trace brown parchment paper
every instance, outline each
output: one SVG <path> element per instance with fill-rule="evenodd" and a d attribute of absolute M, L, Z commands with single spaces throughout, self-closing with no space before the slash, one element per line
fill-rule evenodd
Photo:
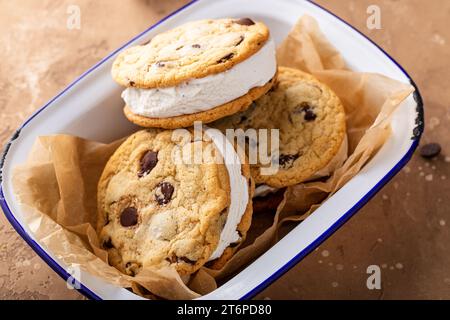
<path fill-rule="evenodd" d="M 402 101 L 414 91 L 413 87 L 377 74 L 360 73 L 347 70 L 343 58 L 328 41 L 315 20 L 308 16 L 302 16 L 277 51 L 279 65 L 297 68 L 311 73 L 334 90 L 343 102 L 347 115 L 347 140 L 346 149 L 338 155 L 328 167 L 333 169 L 329 178 L 305 183 L 287 188 L 275 214 L 257 217 L 266 221 L 266 227 L 250 229 L 254 234 L 253 241 L 239 250 L 221 270 L 212 270 L 204 267 L 190 277 L 180 277 L 174 269 L 144 270 L 135 277 L 128 276 L 108 265 L 106 252 L 100 248 L 94 227 L 96 222 L 96 193 L 97 183 L 106 162 L 123 140 L 105 144 L 66 135 L 38 137 L 26 162 L 15 168 L 13 178 L 15 194 L 20 204 L 27 224 L 37 240 L 49 250 L 60 261 L 74 269 L 79 268 L 114 285 L 127 288 L 144 297 L 155 299 L 193 299 L 215 290 L 222 279 L 226 279 L 235 274 L 271 247 L 278 239 L 277 234 L 282 223 L 286 221 L 301 221 L 358 172 L 386 141 L 390 133 L 391 115 Z"/>

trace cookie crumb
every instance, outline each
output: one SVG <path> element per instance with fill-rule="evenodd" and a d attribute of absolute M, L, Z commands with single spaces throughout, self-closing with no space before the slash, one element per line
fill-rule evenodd
<path fill-rule="evenodd" d="M 431 174 L 427 174 L 429 175 L 425 176 L 425 180 L 430 182 L 433 181 L 433 175 Z"/>

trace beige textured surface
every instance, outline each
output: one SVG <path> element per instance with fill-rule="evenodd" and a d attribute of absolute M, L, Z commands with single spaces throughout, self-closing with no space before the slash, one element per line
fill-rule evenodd
<path fill-rule="evenodd" d="M 426 104 L 426 132 L 422 143 L 436 141 L 443 146 L 442 155 L 433 161 L 422 160 L 418 155 L 350 221 L 329 239 L 318 249 L 257 297 L 274 299 L 339 298 L 359 299 L 450 298 L 450 203 L 448 196 L 450 189 L 450 94 L 448 90 L 450 69 L 450 30 L 448 26 L 450 3 L 446 0 L 343 0 L 339 1 L 319 0 L 320 3 L 354 25 L 382 46 L 406 68 L 419 85 Z M 0 71 L 0 144 L 4 144 L 17 126 L 37 108 L 67 85 L 70 81 L 108 53 L 174 9 L 182 5 L 185 1 L 128 0 L 125 7 L 122 0 L 95 0 L 54 1 L 22 0 L 19 7 L 14 1 L 0 0 L 0 40 L 2 44 Z M 0 214 L 0 299 L 58 299 L 82 299 L 76 291 L 66 289 L 66 285 L 25 243 L 13 230 L 4 217 Z M 373 264 L 380 265 L 382 272 L 382 290 L 367 290 L 366 285 L 366 267 Z M 82 14 L 81 30 L 66 30 L 67 8 L 69 4 L 79 4 Z M 366 28 L 367 7 L 374 4 L 380 7 L 382 15 L 382 30 L 370 30 Z"/>

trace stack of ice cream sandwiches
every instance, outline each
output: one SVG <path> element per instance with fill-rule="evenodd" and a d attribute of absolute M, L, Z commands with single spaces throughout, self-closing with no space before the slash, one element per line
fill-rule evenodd
<path fill-rule="evenodd" d="M 117 56 L 112 68 L 112 78 L 125 88 L 122 94 L 125 116 L 132 122 L 145 128 L 128 137 L 108 161 L 98 185 L 98 218 L 97 229 L 103 248 L 108 251 L 109 263 L 128 275 L 135 276 L 144 269 L 174 267 L 180 275 L 191 275 L 203 266 L 215 269 L 221 269 L 241 246 L 251 225 L 253 211 L 252 205 L 256 183 L 257 196 L 264 196 L 279 189 L 329 174 L 326 169 L 333 160 L 345 147 L 345 114 L 339 99 L 329 88 L 310 75 L 297 70 L 277 66 L 275 44 L 266 25 L 248 18 L 209 20 L 188 23 L 158 35 L 146 44 L 128 48 Z M 244 146 L 227 138 L 227 131 L 238 129 L 245 134 Z M 263 143 L 253 132 L 276 132 L 277 143 Z M 250 153 L 255 150 L 266 152 L 269 161 L 263 161 L 262 157 L 250 158 Z"/>

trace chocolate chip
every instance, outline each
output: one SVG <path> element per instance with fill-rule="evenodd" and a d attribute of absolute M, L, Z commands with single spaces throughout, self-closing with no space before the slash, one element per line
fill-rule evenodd
<path fill-rule="evenodd" d="M 129 84 L 132 88 L 133 87 L 135 86 L 135 82 L 134 81 L 130 81 Z"/>
<path fill-rule="evenodd" d="M 136 208 L 132 207 L 126 207 L 122 212 L 120 218 L 120 222 L 123 227 L 130 227 L 136 225 L 138 222 L 138 212 Z"/>
<path fill-rule="evenodd" d="M 298 159 L 299 155 L 298 154 L 294 155 L 286 155 L 282 154 L 279 158 L 279 165 L 284 168 L 288 168 L 292 167 L 293 164 L 296 159 Z"/>
<path fill-rule="evenodd" d="M 305 112 L 304 119 L 307 121 L 314 121 L 317 117 L 317 115 L 310 109 L 306 109 Z"/>
<path fill-rule="evenodd" d="M 177 51 L 183 48 L 184 46 L 183 45 L 176 48 Z"/>
<path fill-rule="evenodd" d="M 157 164 L 158 162 L 158 152 L 150 151 L 149 151 L 141 158 L 140 163 L 140 171 L 139 171 L 137 176 L 142 177 L 150 173 Z"/>
<path fill-rule="evenodd" d="M 236 23 L 242 25 L 251 26 L 249 25 L 254 25 L 255 23 L 254 21 L 249 18 L 242 18 L 238 20 L 233 21 Z"/>
<path fill-rule="evenodd" d="M 178 257 L 178 262 L 182 261 L 183 262 L 185 263 L 194 265 L 197 262 L 192 260 L 191 260 L 186 257 Z"/>
<path fill-rule="evenodd" d="M 302 102 L 294 108 L 294 113 L 301 113 L 308 109 L 311 109 L 312 108 L 309 104 L 308 102 Z"/>
<path fill-rule="evenodd" d="M 228 54 L 217 61 L 217 63 L 223 63 L 231 59 L 234 55 L 234 53 L 230 53 Z"/>
<path fill-rule="evenodd" d="M 176 263 L 183 262 L 189 264 L 194 264 L 197 262 L 189 259 L 190 258 L 184 257 L 178 257 L 174 252 L 171 256 L 166 258 L 165 260 L 170 263 Z"/>
<path fill-rule="evenodd" d="M 164 62 L 160 61 L 159 61 L 154 64 L 158 67 L 165 67 L 166 64 Z"/>
<path fill-rule="evenodd" d="M 305 121 L 314 121 L 317 117 L 313 110 L 313 107 L 306 102 L 302 102 L 301 104 L 297 106 L 294 110 L 295 113 L 299 113 L 304 112 L 304 117 Z"/>
<path fill-rule="evenodd" d="M 104 226 L 108 225 L 110 223 L 109 214 L 110 213 L 106 212 L 105 223 L 104 221 Z"/>
<path fill-rule="evenodd" d="M 437 143 L 430 143 L 423 145 L 420 149 L 420 155 L 425 158 L 433 158 L 439 155 L 441 151 L 441 146 Z"/>
<path fill-rule="evenodd" d="M 173 193 L 174 189 L 173 185 L 167 182 L 162 182 L 158 184 L 157 189 L 155 194 L 155 198 L 157 202 L 159 205 L 163 205 L 169 203 L 172 198 Z"/>
<path fill-rule="evenodd" d="M 110 249 L 114 248 L 114 244 L 113 246 L 111 238 L 109 238 L 105 240 L 102 245 L 104 249 Z"/>
<path fill-rule="evenodd" d="M 192 47 L 195 48 L 200 48 L 202 47 L 198 44 L 193 44 Z"/>
<path fill-rule="evenodd" d="M 236 44 L 235 45 L 235 46 L 239 46 L 243 41 L 244 40 L 244 36 L 240 36 L 240 38 Z"/>

